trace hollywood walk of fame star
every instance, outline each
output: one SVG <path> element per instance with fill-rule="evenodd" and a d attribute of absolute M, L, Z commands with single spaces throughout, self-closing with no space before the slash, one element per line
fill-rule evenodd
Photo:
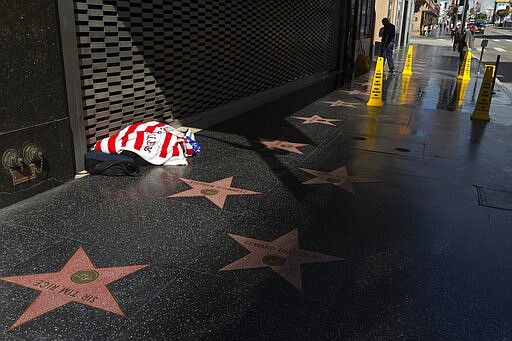
<path fill-rule="evenodd" d="M 193 188 L 191 189 L 168 196 L 169 197 L 186 197 L 203 196 L 220 208 L 223 208 L 228 195 L 237 195 L 260 194 L 262 193 L 231 187 L 233 176 L 226 178 L 209 183 L 210 182 L 205 182 L 182 178 L 179 178 Z"/>
<path fill-rule="evenodd" d="M 316 115 L 313 116 L 309 117 L 291 117 L 293 118 L 302 120 L 303 122 L 301 123 L 306 124 L 318 123 L 333 126 L 337 126 L 331 122 L 340 121 L 339 119 L 330 119 L 324 118 L 320 116 Z"/>
<path fill-rule="evenodd" d="M 270 242 L 232 234 L 228 235 L 249 251 L 249 254 L 235 261 L 219 270 L 222 271 L 257 268 L 269 267 L 279 275 L 299 290 L 302 291 L 302 287 L 301 264 L 345 260 L 341 258 L 305 250 L 299 248 L 298 237 L 298 230 L 296 229 Z"/>
<path fill-rule="evenodd" d="M 347 91 L 349 90 L 342 90 L 345 92 L 351 95 L 367 95 L 368 93 L 368 91 L 353 90 Z"/>
<path fill-rule="evenodd" d="M 361 182 L 352 177 L 348 176 L 348 171 L 347 173 L 346 167 L 341 167 L 336 169 L 329 172 L 325 172 L 321 171 L 302 168 L 300 169 L 316 177 L 306 181 L 302 184 L 332 184 L 345 190 L 352 193 L 355 193 L 351 182 Z"/>
<path fill-rule="evenodd" d="M 347 102 L 340 100 L 339 100 L 332 102 L 328 101 L 324 101 L 324 103 L 330 104 L 329 107 L 346 107 L 357 108 L 357 106 L 355 106 L 359 103 L 351 102 Z"/>
<path fill-rule="evenodd" d="M 75 302 L 124 316 L 126 316 L 107 287 L 108 284 L 120 279 L 148 266 L 148 264 L 106 268 L 96 268 L 81 246 L 73 255 L 59 272 L 24 275 L 8 277 L 0 277 L 0 280 L 16 284 L 21 286 L 40 291 L 38 296 L 13 325 L 8 329 L 10 330 L 66 304 L 70 302 Z"/>
<path fill-rule="evenodd" d="M 259 141 L 263 144 L 269 149 L 271 150 L 280 149 L 294 153 L 303 154 L 298 148 L 299 147 L 308 146 L 308 144 L 295 143 L 293 142 L 279 140 L 275 140 L 273 141 Z"/>

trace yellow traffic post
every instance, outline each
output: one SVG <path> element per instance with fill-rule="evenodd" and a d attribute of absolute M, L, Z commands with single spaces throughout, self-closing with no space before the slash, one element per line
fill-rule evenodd
<path fill-rule="evenodd" d="M 412 70 L 413 56 L 412 58 L 413 50 L 413 45 L 411 45 L 408 47 L 408 51 L 407 55 L 406 60 L 402 74 L 405 75 L 412 75 Z"/>
<path fill-rule="evenodd" d="M 461 65 L 457 79 L 470 81 L 470 77 L 471 65 L 472 55 L 471 51 L 468 50 L 465 55 L 463 62 Z"/>
<path fill-rule="evenodd" d="M 472 120 L 479 120 L 488 121 L 490 120 L 489 113 L 490 106 L 492 93 L 492 86 L 495 70 L 495 66 L 491 65 L 484 65 L 484 78 L 479 93 L 476 105 L 471 117 Z"/>
<path fill-rule="evenodd" d="M 370 97 L 367 103 L 367 106 L 381 107 L 383 106 L 382 97 L 383 76 L 384 62 L 384 57 L 378 57 L 375 69 L 374 74 L 371 91 L 370 93 Z"/>

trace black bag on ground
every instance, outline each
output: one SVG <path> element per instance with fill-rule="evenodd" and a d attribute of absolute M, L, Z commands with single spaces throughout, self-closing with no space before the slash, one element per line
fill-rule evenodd
<path fill-rule="evenodd" d="M 85 170 L 92 175 L 121 176 L 136 176 L 140 175 L 140 168 L 135 164 L 133 159 L 129 157 L 121 155 L 104 153 L 96 150 L 91 150 L 85 154 Z"/>

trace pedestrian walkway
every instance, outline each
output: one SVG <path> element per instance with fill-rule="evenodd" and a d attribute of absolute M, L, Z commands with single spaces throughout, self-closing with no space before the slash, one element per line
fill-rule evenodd
<path fill-rule="evenodd" d="M 458 55 L 448 47 L 416 45 L 412 77 L 384 74 L 384 107 L 367 107 L 370 77 L 362 78 L 302 108 L 293 108 L 293 97 L 204 129 L 195 134 L 204 151 L 190 160 L 188 166 L 145 168 L 141 177 L 85 177 L 0 210 L 0 322 L 2 337 L 9 340 L 370 340 L 395 339 L 418 340 L 494 340 L 511 338 L 512 328 L 512 159 L 510 97 L 497 86 L 488 123 L 469 120 L 482 79 L 474 73 L 462 96 L 456 82 Z M 397 71 L 402 69 L 405 51 L 396 51 Z"/>

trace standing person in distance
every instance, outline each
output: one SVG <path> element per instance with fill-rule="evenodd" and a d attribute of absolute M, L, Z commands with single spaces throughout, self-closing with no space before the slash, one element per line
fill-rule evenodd
<path fill-rule="evenodd" d="M 383 26 L 382 47 L 382 52 L 385 62 L 387 61 L 390 72 L 394 74 L 395 68 L 393 57 L 393 52 L 395 41 L 395 26 L 390 23 L 388 18 L 383 18 L 382 21 Z"/>

